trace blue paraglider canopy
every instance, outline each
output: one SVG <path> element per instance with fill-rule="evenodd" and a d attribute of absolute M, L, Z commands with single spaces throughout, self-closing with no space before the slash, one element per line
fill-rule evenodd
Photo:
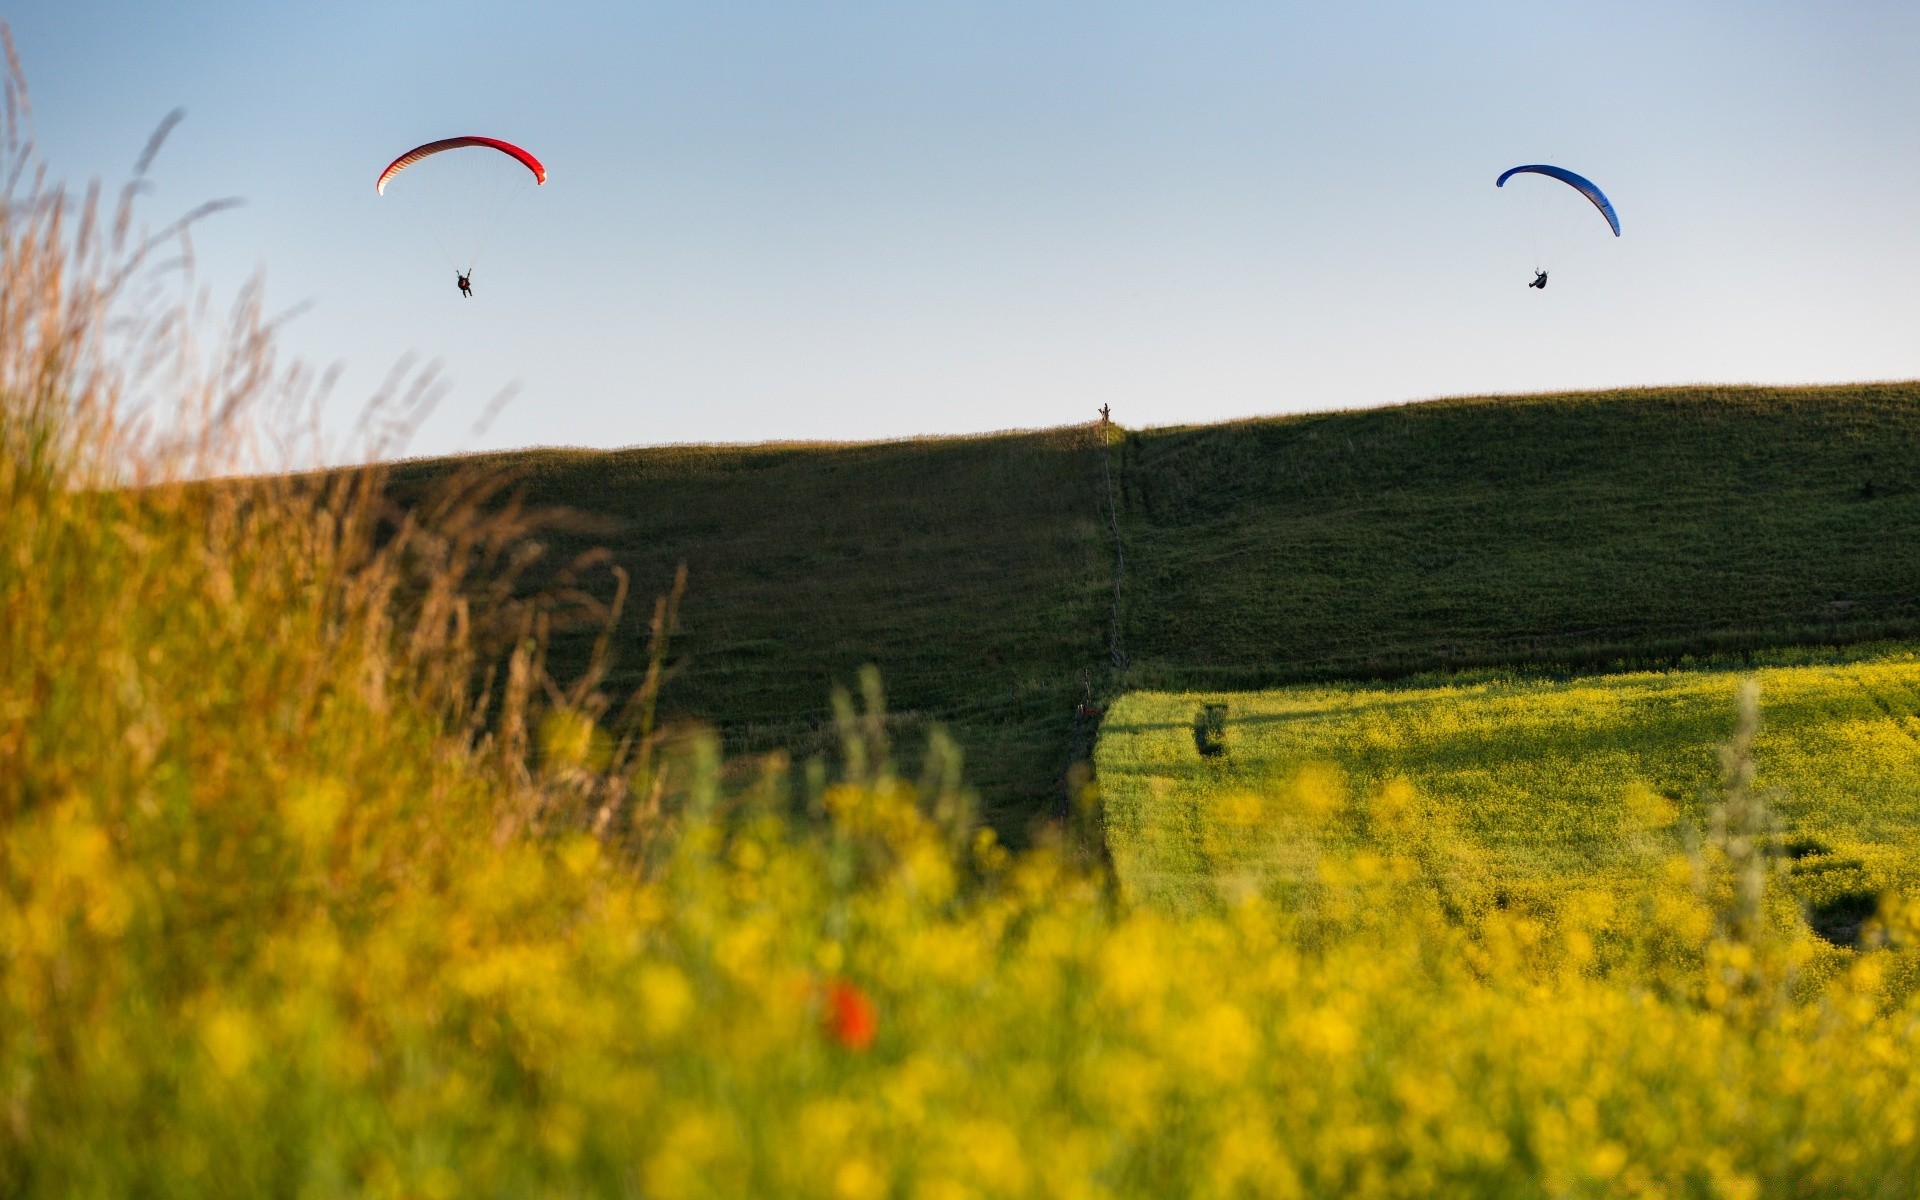
<path fill-rule="evenodd" d="M 1504 185 L 1509 178 L 1516 174 L 1529 173 L 1541 174 L 1564 182 L 1585 196 L 1607 220 L 1615 236 L 1620 236 L 1620 223 L 1611 203 L 1597 186 L 1583 176 L 1556 166 L 1540 164 L 1528 164 L 1514 167 L 1501 174 L 1495 183 L 1497 187 Z"/>

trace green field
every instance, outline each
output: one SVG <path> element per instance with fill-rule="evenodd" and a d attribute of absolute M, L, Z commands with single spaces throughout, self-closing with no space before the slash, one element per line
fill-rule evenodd
<path fill-rule="evenodd" d="M 1821 665 L 1773 666 L 1749 672 L 1697 671 L 1644 672 L 1561 681 L 1526 680 L 1294 687 L 1251 693 L 1136 693 L 1123 698 L 1109 714 L 1097 752 L 1110 847 L 1123 888 L 1135 900 L 1180 906 L 1211 903 L 1225 884 L 1288 869 L 1267 852 L 1292 819 L 1289 782 L 1306 770 L 1332 768 L 1360 797 L 1377 796 L 1396 779 L 1412 784 L 1423 823 L 1459 834 L 1479 869 L 1515 888 L 1551 888 L 1605 878 L 1643 861 L 1641 839 L 1652 827 L 1682 844 L 1686 827 L 1702 827 L 1722 781 L 1719 750 L 1733 735 L 1737 681 L 1751 676 L 1761 685 L 1762 728 L 1754 752 L 1760 783 L 1775 815 L 1790 888 L 1803 903 L 1838 920 L 1885 890 L 1910 890 L 1920 879 L 1920 657 L 1904 651 Z M 1207 705 L 1226 706 L 1216 735 L 1195 727 Z"/>
<path fill-rule="evenodd" d="M 1425 670 L 1531 662 L 1576 666 L 1663 662 L 1677 655 L 1909 635 L 1920 616 L 1920 386 L 1902 384 L 1809 389 L 1695 388 L 1459 400 L 1131 434 L 1126 442 L 1123 520 L 1130 568 L 1125 638 L 1135 663 L 1129 687 L 1248 688 L 1315 679 L 1389 677 Z"/>
<path fill-rule="evenodd" d="M 555 560 L 601 545 L 630 573 L 638 596 L 614 642 L 630 681 L 644 660 L 647 603 L 684 560 L 692 572 L 681 643 L 688 667 L 667 689 L 668 711 L 719 723 L 735 750 L 785 749 L 802 758 L 821 751 L 829 691 L 867 661 L 880 666 L 901 724 L 940 720 L 956 733 L 997 825 L 1012 836 L 1058 804 L 1061 768 L 1076 750 L 1072 712 L 1086 670 L 1102 697 L 1136 689 L 1251 688 L 1299 681 L 1394 678 L 1437 669 L 1522 663 L 1577 667 L 1666 664 L 1686 655 L 1909 636 L 1920 624 L 1920 384 L 1806 389 L 1702 388 L 1451 401 L 1116 434 L 1110 453 L 1126 562 L 1120 640 L 1130 666 L 1116 672 L 1110 662 L 1112 558 L 1097 440 L 1091 429 L 873 444 L 516 452 L 478 460 L 521 474 L 528 499 L 592 516 L 590 528 L 550 538 Z M 402 492 L 447 471 L 455 459 L 405 465 Z M 561 665 L 583 661 L 590 630 L 557 638 Z"/>
<path fill-rule="evenodd" d="M 1097 443 L 1086 429 L 879 444 L 661 448 L 611 452 L 544 450 L 460 460 L 464 464 L 509 469 L 531 504 L 562 506 L 596 520 L 546 537 L 550 563 L 604 546 L 630 575 L 636 599 L 621 626 L 611 692 L 635 686 L 645 666 L 650 598 L 669 589 L 678 564 L 690 569 L 675 656 L 684 666 L 665 691 L 668 714 L 718 723 L 735 753 L 783 749 L 803 760 L 831 746 L 829 696 L 835 685 L 851 689 L 863 664 L 880 665 L 902 747 L 917 747 L 924 722 L 941 721 L 962 745 L 969 779 L 983 791 L 989 816 L 1015 834 L 1047 804 L 1068 752 L 1083 670 L 1104 662 L 1110 555 L 1099 538 Z M 583 663 L 595 631 L 576 628 L 555 637 L 556 672 L 563 676 Z M 401 466 L 396 484 L 403 494 L 428 482 L 449 464 L 429 461 Z"/>

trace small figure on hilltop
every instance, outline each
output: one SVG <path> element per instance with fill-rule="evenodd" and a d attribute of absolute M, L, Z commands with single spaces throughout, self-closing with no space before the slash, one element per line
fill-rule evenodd
<path fill-rule="evenodd" d="M 1548 275 L 1546 271 L 1536 269 L 1535 279 L 1527 285 L 1530 288 L 1544 290 L 1547 285 Z"/>
<path fill-rule="evenodd" d="M 459 273 L 457 276 L 457 285 L 462 295 L 468 298 L 472 297 L 472 291 L 470 281 L 471 270 L 465 273 Z"/>
<path fill-rule="evenodd" d="M 1075 714 L 1076 720 L 1081 722 L 1098 721 L 1103 715 L 1104 711 L 1103 707 L 1095 703 L 1091 687 L 1089 670 L 1083 669 L 1083 683 L 1085 690 L 1085 699 L 1076 707 Z"/>

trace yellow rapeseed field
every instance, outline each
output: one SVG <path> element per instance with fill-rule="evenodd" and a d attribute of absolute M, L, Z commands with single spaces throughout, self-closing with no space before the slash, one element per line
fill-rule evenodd
<path fill-rule="evenodd" d="M 1404 789 L 1430 836 L 1443 832 L 1474 862 L 1470 872 L 1516 891 L 1582 885 L 1644 868 L 1651 826 L 1662 844 L 1679 847 L 1689 826 L 1704 830 L 1721 787 L 1720 749 L 1734 733 L 1736 693 L 1743 680 L 1758 684 L 1763 721 L 1754 747 L 1787 889 L 1819 920 L 1827 913 L 1842 921 L 1849 904 L 1871 911 L 1874 896 L 1920 891 L 1920 656 L 1894 648 L 1856 650 L 1829 664 L 1623 674 L 1563 682 L 1502 679 L 1433 685 L 1301 687 L 1240 694 L 1134 694 L 1119 701 L 1105 725 L 1099 754 L 1112 852 L 1130 897 L 1175 903 L 1208 902 L 1237 876 L 1274 865 L 1264 847 L 1290 820 L 1283 805 L 1268 821 L 1264 801 L 1302 771 L 1329 772 L 1370 796 Z M 1193 723 L 1209 705 L 1225 710 L 1217 754 L 1200 754 Z"/>
<path fill-rule="evenodd" d="M 542 669 L 542 635 L 578 597 L 517 598 L 501 581 L 539 551 L 537 532 L 487 479 L 460 481 L 409 514 L 386 509 L 378 471 L 191 482 L 248 466 L 264 406 L 298 393 L 244 305 L 223 343 L 190 346 L 180 323 L 141 307 L 146 245 L 119 214 L 38 186 L 29 161 L 0 207 L 0 1195 L 27 1197 L 814 1197 L 818 1198 L 1911 1195 L 1920 1185 L 1920 1018 L 1900 970 L 1920 913 L 1893 894 L 1868 923 L 1864 950 L 1821 950 L 1787 902 L 1769 823 L 1770 744 L 1729 681 L 1698 701 L 1711 735 L 1727 744 L 1698 838 L 1682 838 L 1656 791 L 1613 793 L 1568 847 L 1529 865 L 1493 832 L 1525 823 L 1518 794 L 1483 831 L 1406 780 L 1316 768 L 1251 779 L 1224 802 L 1246 867 L 1188 911 L 1133 902 L 1092 853 L 1100 796 L 1083 788 L 1074 830 L 1016 857 L 975 828 L 951 749 L 937 738 L 916 781 L 890 770 L 874 680 L 861 713 L 844 704 L 838 769 L 724 762 L 712 738 L 652 729 L 648 689 L 633 702 Z M 1879 814 L 1899 785 L 1864 751 L 1820 801 Z M 1820 829 L 1892 885 L 1894 825 L 1852 827 L 1843 811 Z M 1615 865 L 1604 886 L 1548 867 L 1591 853 Z M 1540 814 L 1571 811 L 1550 771 L 1535 778 Z"/>

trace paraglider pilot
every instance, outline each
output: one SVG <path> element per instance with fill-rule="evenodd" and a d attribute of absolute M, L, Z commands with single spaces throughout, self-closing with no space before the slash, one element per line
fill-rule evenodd
<path fill-rule="evenodd" d="M 1547 272 L 1536 269 L 1535 279 L 1527 285 L 1530 288 L 1544 290 L 1547 285 L 1548 277 Z"/>
<path fill-rule="evenodd" d="M 457 274 L 457 285 L 462 295 L 468 298 L 472 298 L 472 292 L 470 282 L 470 277 L 471 271 Z"/>

